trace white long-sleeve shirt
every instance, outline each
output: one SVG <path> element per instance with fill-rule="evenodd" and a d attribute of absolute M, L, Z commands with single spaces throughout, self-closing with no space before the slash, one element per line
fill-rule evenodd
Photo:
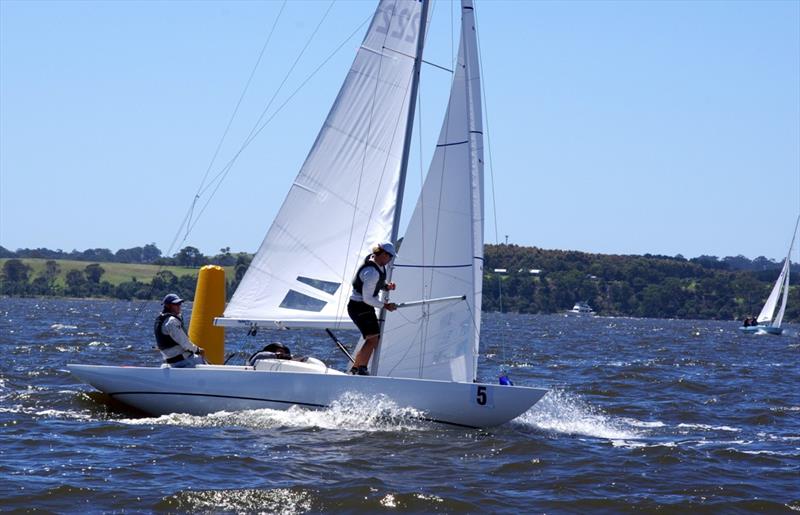
<path fill-rule="evenodd" d="M 195 353 L 199 351 L 199 347 L 190 340 L 182 327 L 181 321 L 176 316 L 170 316 L 162 326 L 162 333 L 169 336 L 182 347 L 184 351 Z"/>
<path fill-rule="evenodd" d="M 379 309 L 384 308 L 384 303 L 385 291 L 379 291 L 378 295 L 373 296 L 365 292 L 374 292 L 380 276 L 379 272 L 372 266 L 369 266 L 363 268 L 359 274 L 359 276 L 363 284 L 362 290 L 363 294 L 360 294 L 353 290 L 350 298 L 351 300 L 363 302 Z"/>

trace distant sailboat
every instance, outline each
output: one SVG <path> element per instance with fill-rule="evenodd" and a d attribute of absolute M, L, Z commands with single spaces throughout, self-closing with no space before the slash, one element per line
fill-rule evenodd
<path fill-rule="evenodd" d="M 796 223 L 790 246 L 781 271 L 768 298 L 756 320 L 756 324 L 752 325 L 744 325 L 739 329 L 746 333 L 757 333 L 762 332 L 780 336 L 783 332 L 781 326 L 787 304 L 790 281 L 790 269 L 791 263 L 790 259 L 800 219 L 800 216 Z M 776 316 L 775 311 L 779 299 L 781 299 L 781 305 Z"/>

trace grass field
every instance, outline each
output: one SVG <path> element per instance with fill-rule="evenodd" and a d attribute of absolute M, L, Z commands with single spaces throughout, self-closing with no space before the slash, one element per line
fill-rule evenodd
<path fill-rule="evenodd" d="M 100 281 L 107 281 L 115 286 L 124 282 L 130 281 L 135 277 L 138 282 L 150 283 L 155 274 L 161 271 L 169 271 L 179 277 L 185 275 L 197 276 L 199 269 L 186 267 L 123 263 L 97 262 L 105 271 Z M 66 274 L 71 270 L 82 270 L 94 262 L 69 260 L 55 260 L 61 269 L 55 283 L 64 286 Z M 41 274 L 45 267 L 47 259 L 29 258 L 23 258 L 22 262 L 32 268 L 29 276 L 31 280 Z M 233 278 L 233 267 L 224 267 L 227 279 Z M 0 268 L 1 268 L 8 259 L 0 259 Z"/>

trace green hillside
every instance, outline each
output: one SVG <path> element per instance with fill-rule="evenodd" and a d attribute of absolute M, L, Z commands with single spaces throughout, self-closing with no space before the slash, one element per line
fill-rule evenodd
<path fill-rule="evenodd" d="M 115 287 L 125 282 L 134 280 L 145 283 L 150 283 L 156 274 L 163 271 L 168 271 L 178 277 L 189 275 L 196 278 L 199 268 L 143 264 L 100 262 L 99 264 L 105 271 L 102 276 L 102 281 L 107 281 Z M 66 285 L 66 274 L 72 270 L 83 271 L 91 262 L 72 260 L 55 260 L 60 269 L 56 279 L 55 283 L 62 287 Z M 47 259 L 25 258 L 20 260 L 30 268 L 30 277 L 42 276 Z M 233 276 L 233 267 L 224 267 L 227 279 Z M 7 260 L 9 259 L 0 259 L 0 270 Z"/>

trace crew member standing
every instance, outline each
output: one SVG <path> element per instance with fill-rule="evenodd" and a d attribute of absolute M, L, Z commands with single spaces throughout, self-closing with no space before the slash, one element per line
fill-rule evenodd
<path fill-rule="evenodd" d="M 352 285 L 353 289 L 348 305 L 348 314 L 360 331 L 365 341 L 355 358 L 355 362 L 349 373 L 360 375 L 369 375 L 367 365 L 373 353 L 379 342 L 380 334 L 380 327 L 375 309 L 385 309 L 393 312 L 397 307 L 396 303 L 384 302 L 382 293 L 396 289 L 393 282 L 386 283 L 386 266 L 395 257 L 396 253 L 393 243 L 387 242 L 377 245 L 356 272 Z"/>
<path fill-rule="evenodd" d="M 196 365 L 206 363 L 203 357 L 204 350 L 193 343 L 187 336 L 181 314 L 181 305 L 184 301 L 175 294 L 167 294 L 163 300 L 163 311 L 156 317 L 154 329 L 157 346 L 167 364 L 174 368 L 192 368 Z"/>

